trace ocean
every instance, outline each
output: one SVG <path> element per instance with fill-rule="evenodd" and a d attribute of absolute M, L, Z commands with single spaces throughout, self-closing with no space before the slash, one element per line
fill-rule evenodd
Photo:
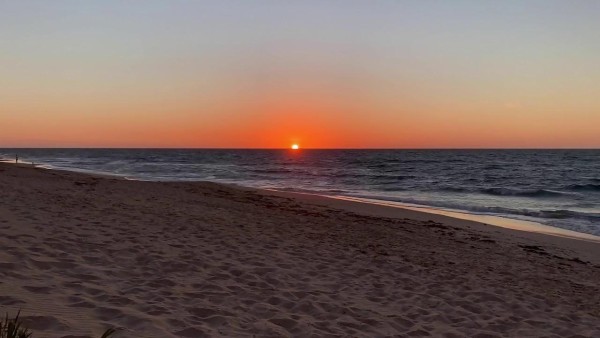
<path fill-rule="evenodd" d="M 253 187 L 373 199 L 475 214 L 490 215 L 537 222 L 547 225 L 600 236 L 600 150 L 307 150 L 236 150 L 214 149 L 0 149 L 0 157 L 13 160 L 16 153 L 22 161 L 34 163 L 49 168 L 117 175 L 131 179 L 155 181 L 209 181 L 231 183 Z"/>

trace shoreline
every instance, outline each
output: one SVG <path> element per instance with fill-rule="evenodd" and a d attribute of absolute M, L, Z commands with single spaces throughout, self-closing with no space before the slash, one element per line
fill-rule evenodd
<path fill-rule="evenodd" d="M 107 179 L 139 182 L 177 184 L 213 184 L 235 189 L 256 191 L 262 194 L 295 198 L 319 205 L 331 206 L 354 212 L 398 219 L 408 216 L 417 220 L 433 220 L 447 223 L 464 228 L 476 230 L 488 234 L 501 232 L 525 241 L 533 241 L 547 245 L 559 246 L 570 250 L 587 261 L 600 264 L 600 236 L 577 232 L 545 225 L 540 223 L 517 220 L 516 219 L 447 211 L 426 206 L 420 207 L 412 207 L 390 201 L 351 197 L 340 195 L 322 195 L 315 193 L 297 192 L 245 186 L 235 183 L 229 183 L 209 181 L 147 181 L 139 179 L 133 179 L 117 174 L 61 169 L 23 163 L 16 164 L 9 161 L 1 161 L 0 166 L 4 163 L 20 167 L 74 174 Z M 333 201 L 344 202 L 339 203 Z"/>
<path fill-rule="evenodd" d="M 484 225 L 490 225 L 519 231 L 523 231 L 547 235 L 594 242 L 600 243 L 600 236 L 596 235 L 557 227 L 533 221 L 528 221 L 515 218 L 494 215 L 480 214 L 464 210 L 451 210 L 427 205 L 411 204 L 380 199 L 357 197 L 342 195 L 337 195 L 319 194 L 317 191 L 313 192 L 302 192 L 279 189 L 246 186 L 233 182 L 203 181 L 175 181 L 145 180 L 137 178 L 130 178 L 126 176 L 114 173 L 98 172 L 89 170 L 72 168 L 56 168 L 42 164 L 37 164 L 31 165 L 27 163 L 20 163 L 17 165 L 26 166 L 32 166 L 39 169 L 48 170 L 70 172 L 93 176 L 135 181 L 146 182 L 181 183 L 190 182 L 207 182 L 246 189 L 254 189 L 294 195 L 309 195 L 318 196 L 322 198 L 328 198 L 344 200 L 376 205 L 392 208 L 410 210 L 427 214 L 441 215 L 453 218 L 458 219 L 476 222 Z M 15 164 L 12 160 L 2 159 L 0 163 Z"/>
<path fill-rule="evenodd" d="M 412 210 L 419 212 L 446 216 L 459 219 L 472 221 L 484 224 L 515 230 L 542 234 L 580 240 L 595 242 L 600 244 L 600 236 L 570 230 L 547 225 L 538 222 L 522 220 L 502 216 L 471 213 L 465 211 L 441 209 L 422 205 L 408 205 L 403 203 L 390 201 L 342 196 L 331 196 L 334 198 L 365 203 L 370 203 L 397 208 Z"/>
<path fill-rule="evenodd" d="M 366 204 L 401 210 L 409 210 L 425 214 L 443 216 L 459 220 L 469 221 L 480 224 L 482 226 L 493 226 L 517 231 L 565 238 L 577 240 L 587 241 L 600 244 L 600 236 L 555 227 L 536 222 L 515 219 L 501 216 L 476 214 L 460 211 L 441 209 L 423 205 L 410 205 L 405 203 L 365 198 L 340 195 L 321 195 L 316 193 L 285 191 L 274 189 L 267 189 L 255 188 L 258 189 L 276 193 L 277 195 L 282 194 L 293 196 L 303 195 Z"/>
<path fill-rule="evenodd" d="M 403 218 L 408 215 L 417 220 L 431 220 L 446 222 L 466 228 L 486 232 L 496 232 L 500 231 L 529 240 L 533 239 L 542 243 L 563 246 L 576 251 L 580 251 L 578 247 L 583 242 L 592 244 L 590 246 L 584 244 L 585 251 L 578 254 L 590 261 L 600 264 L 600 236 L 549 226 L 541 223 L 525 221 L 497 216 L 472 214 L 467 212 L 454 212 L 427 206 L 417 206 L 413 207 L 397 202 L 337 195 L 324 195 L 310 192 L 299 192 L 246 186 L 235 183 L 208 181 L 154 181 L 131 178 L 117 174 L 66 169 L 50 168 L 43 165 L 32 165 L 25 163 L 1 162 L 22 167 L 81 175 L 108 179 L 141 182 L 175 184 L 213 184 L 235 189 L 256 191 L 262 194 L 298 198 L 315 204 L 339 207 L 351 211 L 356 211 L 379 216 L 394 218 Z M 330 200 L 345 202 L 350 202 L 350 204 L 331 203 Z"/>
<path fill-rule="evenodd" d="M 418 221 L 430 221 L 439 222 L 463 229 L 471 230 L 492 237 L 499 234 L 510 237 L 525 244 L 530 242 L 543 245 L 557 246 L 575 252 L 583 259 L 600 265 L 600 240 L 597 236 L 580 233 L 576 233 L 572 236 L 567 236 L 555 233 L 549 233 L 537 228 L 537 224 L 531 227 L 511 226 L 501 226 L 482 221 L 478 218 L 461 218 L 441 212 L 437 213 L 434 209 L 429 212 L 424 211 L 419 208 L 409 208 L 402 206 L 384 205 L 351 199 L 319 195 L 315 194 L 241 187 L 243 189 L 253 189 L 270 195 L 295 198 L 302 202 L 336 208 L 365 215 L 398 219 L 410 219 Z M 507 220 L 511 222 L 512 218 Z"/>

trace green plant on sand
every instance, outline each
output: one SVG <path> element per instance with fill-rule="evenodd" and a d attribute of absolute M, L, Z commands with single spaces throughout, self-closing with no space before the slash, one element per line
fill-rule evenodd
<path fill-rule="evenodd" d="M 23 327 L 22 321 L 19 318 L 20 312 L 19 310 L 14 319 L 10 319 L 7 313 L 3 320 L 0 320 L 0 338 L 28 338 L 32 337 L 32 332 L 27 328 Z M 118 331 L 113 328 L 108 328 L 103 334 L 100 338 L 109 338 Z"/>
<path fill-rule="evenodd" d="M 22 327 L 22 323 L 19 319 L 20 311 L 19 311 L 13 320 L 9 318 L 7 313 L 4 320 L 0 321 L 0 338 L 27 338 L 31 337 L 32 333 L 26 328 Z"/>
<path fill-rule="evenodd" d="M 112 328 L 108 328 L 110 329 L 107 329 L 101 337 L 102 338 L 108 338 L 114 334 L 115 332 L 116 334 L 116 329 Z"/>

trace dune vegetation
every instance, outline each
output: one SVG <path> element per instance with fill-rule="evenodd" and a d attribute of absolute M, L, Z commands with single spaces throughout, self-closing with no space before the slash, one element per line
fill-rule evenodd
<path fill-rule="evenodd" d="M 20 317 L 20 310 L 14 318 L 10 318 L 7 313 L 4 318 L 0 322 L 0 338 L 33 338 L 33 332 L 24 326 L 22 320 L 18 317 Z M 112 336 L 118 331 L 113 328 L 109 328 L 102 334 L 101 338 L 108 338 Z"/>

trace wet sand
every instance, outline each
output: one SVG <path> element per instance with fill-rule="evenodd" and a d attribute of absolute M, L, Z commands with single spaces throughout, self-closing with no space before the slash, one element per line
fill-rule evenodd
<path fill-rule="evenodd" d="M 12 313 L 19 309 L 36 337 L 97 337 L 107 327 L 121 327 L 118 337 L 284 337 L 341 336 L 373 337 L 396 336 L 477 337 L 600 337 L 600 243 L 514 230 L 422 212 L 300 194 L 281 193 L 209 183 L 169 183 L 133 181 L 0 163 L 0 309 Z"/>

